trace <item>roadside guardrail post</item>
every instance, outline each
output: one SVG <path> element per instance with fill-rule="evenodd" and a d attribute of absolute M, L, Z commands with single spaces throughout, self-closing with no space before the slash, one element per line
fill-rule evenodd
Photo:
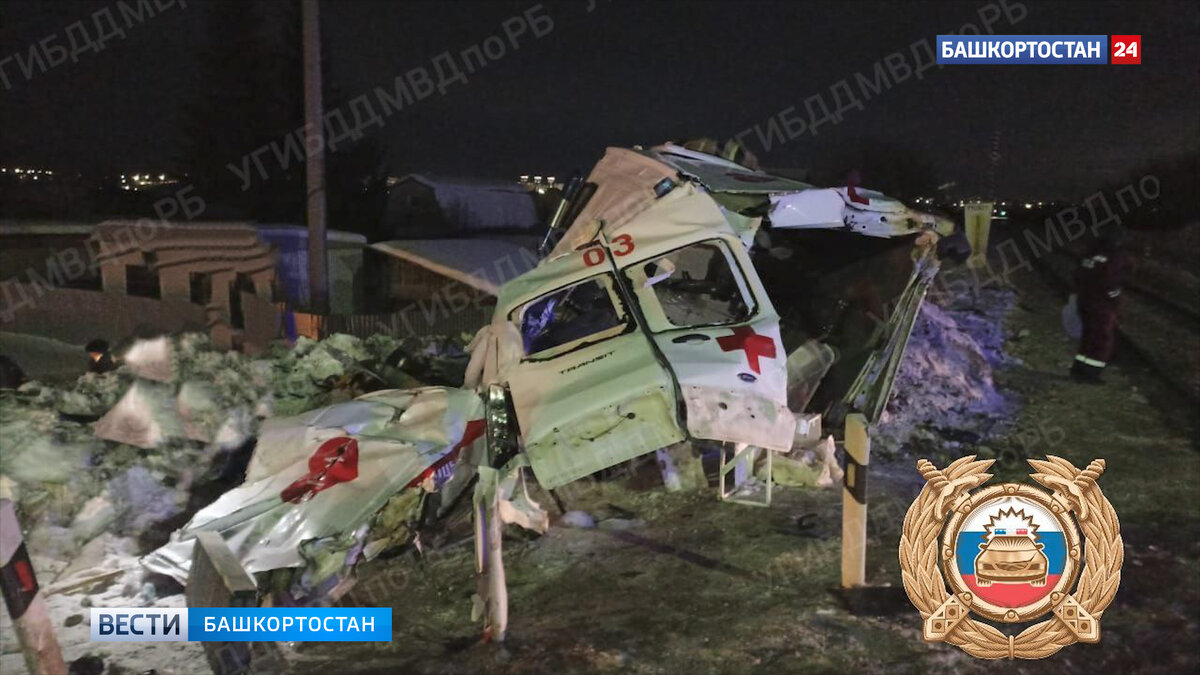
<path fill-rule="evenodd" d="M 13 501 L 0 498 L 0 587 L 29 672 L 35 675 L 60 675 L 67 671 L 43 595 L 40 591 L 15 512 Z"/>
<path fill-rule="evenodd" d="M 847 415 L 845 422 L 845 448 L 846 464 L 843 482 L 844 488 L 843 497 L 842 558 L 841 566 L 842 588 L 848 588 L 865 585 L 865 573 L 867 534 L 867 468 L 869 460 L 870 444 L 866 419 L 861 413 Z"/>

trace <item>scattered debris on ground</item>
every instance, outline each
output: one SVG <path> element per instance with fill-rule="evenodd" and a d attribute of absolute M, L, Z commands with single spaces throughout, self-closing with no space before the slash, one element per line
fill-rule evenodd
<path fill-rule="evenodd" d="M 50 593 L 49 601 L 69 659 L 95 657 L 113 665 L 140 666 L 153 663 L 160 673 L 206 672 L 202 657 L 180 650 L 163 656 L 146 644 L 94 652 L 86 639 L 88 605 L 183 606 L 178 581 L 147 572 L 138 560 L 199 509 L 240 483 L 262 421 L 344 402 L 375 389 L 460 383 L 467 361 L 463 338 L 418 341 L 376 336 L 364 341 L 343 334 L 321 341 L 302 339 L 290 348 L 278 346 L 261 359 L 215 350 L 203 335 L 140 342 L 114 373 L 84 375 L 67 388 L 32 382 L 0 398 L 4 417 L 0 430 L 16 449 L 0 457 L 3 490 L 16 499 L 38 571 Z M 695 516 L 712 495 L 693 484 L 669 497 L 660 484 L 629 490 L 639 477 L 626 473 L 608 481 L 588 482 L 565 491 L 568 509 L 548 535 L 518 537 L 511 550 L 515 597 L 546 603 L 544 583 L 534 584 L 528 565 L 560 575 L 577 565 L 558 558 L 647 547 L 661 563 L 672 559 L 730 572 L 746 589 L 792 584 L 836 558 L 837 490 L 795 489 L 839 484 L 840 473 L 818 419 L 797 429 L 796 450 L 776 457 L 776 483 L 784 488 L 779 506 L 790 515 L 765 521 L 762 535 L 781 539 L 735 567 L 693 552 L 700 540 L 663 534 L 685 521 L 657 522 Z M 980 440 L 955 436 L 958 428 L 1004 432 L 1004 419 L 1018 408 L 1013 398 L 998 391 L 992 371 L 1017 363 L 1005 353 L 1004 321 L 1016 303 L 1010 290 L 984 289 L 978 297 L 937 296 L 925 307 L 913 333 L 876 446 L 885 457 L 926 452 L 923 442 L 959 454 Z M 455 561 L 452 587 L 471 585 L 469 551 L 452 545 L 456 539 L 432 545 L 433 560 Z M 684 444 L 670 455 L 682 473 L 704 473 L 700 454 Z M 360 587 L 371 590 L 375 572 L 397 566 L 425 585 L 405 560 L 370 562 L 360 580 Z M 464 627 L 468 621 L 461 603 L 449 602 L 434 623 Z M 588 662 L 632 663 L 645 651 L 635 647 L 624 654 L 581 657 Z M 828 600 L 800 610 L 819 624 L 836 607 Z M 793 571 L 781 550 L 797 541 L 806 543 Z M 736 519 L 753 511 L 730 506 L 703 518 Z M 517 638 L 515 659 L 525 663 L 532 656 Z M 614 571 L 629 585 L 635 572 L 621 564 Z M 292 656 L 301 660 L 326 651 L 304 647 Z M 749 571 L 762 561 L 771 565 L 765 577 Z M 16 645 L 6 640 L 0 648 L 11 659 Z M 545 505 L 554 499 L 539 490 L 535 497 Z M 667 564 L 672 577 L 688 576 Z"/>
<path fill-rule="evenodd" d="M 85 620 L 59 630 L 67 660 L 84 657 L 96 646 L 87 643 L 87 606 L 183 606 L 178 584 L 145 571 L 137 559 L 161 544 L 196 511 L 240 483 L 263 419 L 302 412 L 381 388 L 422 386 L 421 377 L 460 382 L 466 363 L 464 336 L 401 340 L 378 335 L 366 340 L 339 334 L 318 342 L 302 338 L 292 347 L 278 346 L 264 359 L 216 349 L 206 335 L 188 334 L 138 341 L 123 355 L 121 368 L 103 374 L 87 373 L 59 386 L 36 380 L 0 393 L 0 436 L 5 442 L 0 457 L 0 495 L 14 500 L 40 583 L 53 592 L 48 599 L 55 622 L 63 623 L 80 614 Z M 130 667 L 153 661 L 161 674 L 208 672 L 199 650 L 175 650 L 169 658 L 138 659 L 136 647 L 121 648 L 105 645 L 104 656 Z M 11 631 L 1 625 L 0 656 L 20 658 Z M 155 584 L 165 584 L 170 594 L 160 594 Z"/>

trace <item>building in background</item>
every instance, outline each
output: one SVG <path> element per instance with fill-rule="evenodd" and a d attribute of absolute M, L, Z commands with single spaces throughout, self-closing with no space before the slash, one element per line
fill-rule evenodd
<path fill-rule="evenodd" d="M 473 179 L 436 177 L 419 174 L 410 174 L 391 182 L 384 217 L 384 230 L 391 239 L 419 238 L 445 238 L 481 236 L 485 233 L 513 233 L 533 231 L 541 225 L 534 199 L 529 189 L 521 184 Z"/>
<path fill-rule="evenodd" d="M 326 247 L 329 308 L 331 314 L 349 314 L 357 312 L 374 300 L 368 298 L 367 282 L 364 273 L 364 248 L 368 241 L 364 235 L 335 230 L 327 230 Z M 309 299 L 307 228 L 301 225 L 261 224 L 256 226 L 259 237 L 276 249 L 277 286 L 282 300 L 287 301 L 293 308 L 307 308 Z"/>
<path fill-rule="evenodd" d="M 401 240 L 375 243 L 370 246 L 369 257 L 376 285 L 382 297 L 388 298 L 385 310 L 403 317 L 405 333 L 451 334 L 476 331 L 491 320 L 500 286 L 534 267 L 538 262 L 536 237 L 473 239 Z"/>
<path fill-rule="evenodd" d="M 159 226 L 150 237 L 130 236 L 132 222 L 108 221 L 95 226 L 90 239 L 102 253 L 98 258 L 103 292 L 162 300 L 185 301 L 203 308 L 206 327 L 217 344 L 229 347 L 242 346 L 247 333 L 255 338 L 250 341 L 261 347 L 278 333 L 277 311 L 272 301 L 275 276 L 275 256 L 271 246 L 260 239 L 253 225 L 246 223 L 190 223 Z M 140 232 L 134 225 L 132 233 Z"/>
<path fill-rule="evenodd" d="M 91 235 L 94 225 L 90 223 L 76 221 L 40 220 L 0 220 L 0 280 L 31 280 L 30 271 L 48 277 L 47 261 L 54 260 L 62 251 L 73 250 L 83 253 L 85 243 Z M 77 274 L 63 274 L 57 283 L 64 287 L 98 291 L 101 287 L 99 268 L 89 266 Z"/>
<path fill-rule="evenodd" d="M 186 331 L 207 332 L 219 346 L 259 351 L 280 335 L 280 311 L 274 301 L 275 253 L 249 223 L 175 223 L 111 220 L 96 224 L 43 222 L 6 224 L 1 228 L 3 255 L 0 266 L 9 291 L 6 301 L 17 300 L 0 311 L 0 331 L 52 337 L 69 344 L 83 344 L 97 337 L 114 344 L 128 338 Z"/>

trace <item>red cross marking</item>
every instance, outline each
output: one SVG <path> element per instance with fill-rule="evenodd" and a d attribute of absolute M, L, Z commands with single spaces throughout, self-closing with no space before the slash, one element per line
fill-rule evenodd
<path fill-rule="evenodd" d="M 292 483 L 281 492 L 281 499 L 286 502 L 293 502 L 297 503 L 339 483 L 351 481 L 358 477 L 358 446 L 356 440 L 348 437 L 339 437 L 327 441 L 321 444 L 308 461 L 309 472 Z"/>
<path fill-rule="evenodd" d="M 751 370 L 761 374 L 759 363 L 759 357 L 776 358 L 776 347 L 772 337 L 755 333 L 751 326 L 740 326 L 733 329 L 732 335 L 717 338 L 717 343 L 723 351 L 743 350 Z"/>

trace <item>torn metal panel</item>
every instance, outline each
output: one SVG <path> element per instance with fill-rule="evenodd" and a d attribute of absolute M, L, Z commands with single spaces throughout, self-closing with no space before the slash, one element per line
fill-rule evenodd
<path fill-rule="evenodd" d="M 803 411 L 807 409 L 820 383 L 826 375 L 837 358 L 837 353 L 831 346 L 811 338 L 787 356 L 788 406 L 792 411 Z"/>
<path fill-rule="evenodd" d="M 789 451 L 797 422 L 787 406 L 767 398 L 730 390 L 689 385 L 683 387 L 684 400 L 687 406 L 688 431 L 697 438 L 748 444 L 781 452 Z"/>
<path fill-rule="evenodd" d="M 560 241 L 551 252 L 550 259 L 573 251 L 596 238 L 603 227 L 620 227 L 653 204 L 658 199 L 653 187 L 666 179 L 674 179 L 678 173 L 675 169 L 637 151 L 621 148 L 608 148 L 587 179 L 597 188 Z"/>
<path fill-rule="evenodd" d="M 471 356 L 464 375 L 464 387 L 479 391 L 485 389 L 488 383 L 507 383 L 510 370 L 522 357 L 522 338 L 515 324 L 501 319 L 481 328 L 466 347 Z"/>
<path fill-rule="evenodd" d="M 771 222 L 774 227 L 804 229 L 834 229 L 844 227 L 844 218 L 846 207 L 845 201 L 837 191 L 832 189 L 812 189 L 799 192 L 781 195 L 771 198 Z"/>
<path fill-rule="evenodd" d="M 842 404 L 844 410 L 859 410 L 872 423 L 878 420 L 890 397 L 895 376 L 925 296 L 939 267 L 933 247 L 926 247 L 916 261 L 908 285 L 898 301 L 884 329 L 885 342 L 882 347 L 872 352 L 854 383 L 845 394 Z"/>
<path fill-rule="evenodd" d="M 515 524 L 525 529 L 543 534 L 549 529 L 549 513 L 535 500 L 529 494 L 524 471 L 520 468 L 527 463 L 519 459 L 517 468 L 508 466 L 502 471 L 504 475 L 497 487 L 497 512 L 503 523 Z"/>
<path fill-rule="evenodd" d="M 770 196 L 771 207 L 770 216 L 773 227 L 804 229 L 835 229 L 844 228 L 856 233 L 874 237 L 898 237 L 932 230 L 944 236 L 953 233 L 953 223 L 948 220 L 908 208 L 901 202 L 875 191 L 860 188 L 852 191 L 849 187 L 813 189 Z"/>
<path fill-rule="evenodd" d="M 774 457 L 770 478 L 777 485 L 800 487 L 830 487 L 841 482 L 844 473 L 838 462 L 835 443 L 832 436 L 828 436 L 823 440 L 814 442 L 794 449 L 788 453 Z M 768 476 L 763 465 L 757 474 L 760 480 L 767 480 Z"/>
<path fill-rule="evenodd" d="M 304 565 L 318 570 L 317 578 L 357 561 L 360 545 L 373 538 L 369 527 L 380 510 L 400 491 L 449 473 L 459 450 L 483 435 L 483 404 L 473 391 L 446 388 L 379 391 L 356 400 L 290 418 L 271 420 L 263 429 L 244 483 L 197 513 L 188 524 L 173 534 L 171 542 L 142 559 L 147 568 L 185 581 L 190 566 L 193 535 L 200 531 L 218 531 L 250 573 Z"/>
<path fill-rule="evenodd" d="M 703 185 L 708 191 L 738 194 L 766 194 L 801 191 L 811 189 L 811 185 L 748 168 L 727 159 L 668 143 L 643 152 L 671 166 L 684 175 Z"/>

